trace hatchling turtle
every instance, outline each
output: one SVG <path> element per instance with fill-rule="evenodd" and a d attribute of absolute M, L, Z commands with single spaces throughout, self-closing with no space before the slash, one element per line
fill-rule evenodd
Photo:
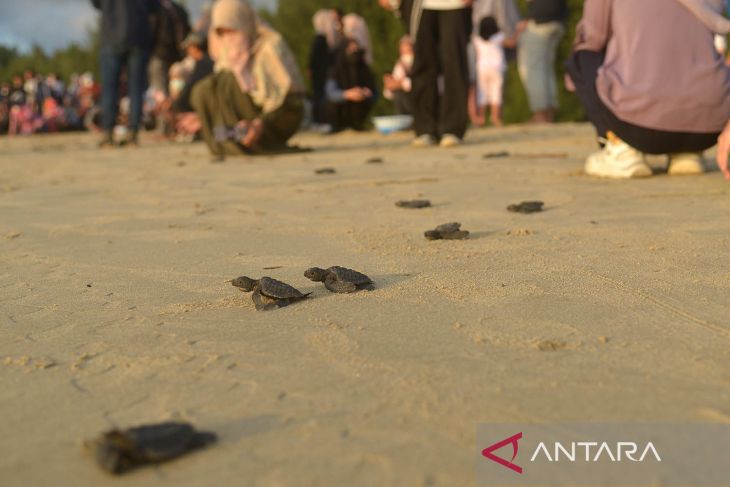
<path fill-rule="evenodd" d="M 309 269 L 305 271 L 304 276 L 313 281 L 318 282 L 323 282 L 326 288 L 333 293 L 351 293 L 360 290 L 370 290 L 374 289 L 372 280 L 367 276 L 357 271 L 339 266 L 334 266 L 327 269 L 323 269 L 315 267 Z"/>
<path fill-rule="evenodd" d="M 401 208 L 412 209 L 418 209 L 427 208 L 432 206 L 430 200 L 411 200 L 409 201 L 404 200 L 396 202 L 396 206 Z"/>
<path fill-rule="evenodd" d="M 86 443 L 86 447 L 90 449 L 100 467 L 110 473 L 116 475 L 120 475 L 140 466 L 165 462 L 206 446 L 216 441 L 217 437 L 214 433 L 197 431 L 193 426 L 187 423 L 175 422 L 164 423 L 140 426 L 123 430 L 114 429 L 101 434 L 96 438 Z"/>
<path fill-rule="evenodd" d="M 544 202 L 540 201 L 523 201 L 522 203 L 509 205 L 507 208 L 508 211 L 517 213 L 528 214 L 539 212 L 543 211 Z"/>
<path fill-rule="evenodd" d="M 469 232 L 465 230 L 461 230 L 461 223 L 455 222 L 439 225 L 433 230 L 426 231 L 424 234 L 428 240 L 439 240 L 443 239 L 450 240 L 468 239 Z"/>
<path fill-rule="evenodd" d="M 267 311 L 287 306 L 293 303 L 304 299 L 312 293 L 305 294 L 285 283 L 268 277 L 262 277 L 259 281 L 245 276 L 241 276 L 231 281 L 232 286 L 239 288 L 243 292 L 253 292 L 252 299 L 257 310 Z"/>
<path fill-rule="evenodd" d="M 320 175 L 329 175 L 336 174 L 336 169 L 331 167 L 322 167 L 324 168 L 319 168 L 315 170 L 315 174 Z"/>

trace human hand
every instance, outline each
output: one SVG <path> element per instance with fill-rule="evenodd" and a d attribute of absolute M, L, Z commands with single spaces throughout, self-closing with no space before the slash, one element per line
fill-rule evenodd
<path fill-rule="evenodd" d="M 393 6 L 390 0 L 378 0 L 378 2 L 382 8 L 386 9 L 387 10 L 393 10 Z"/>
<path fill-rule="evenodd" d="M 195 112 L 188 112 L 180 115 L 178 121 L 176 125 L 177 131 L 184 134 L 194 134 L 202 128 L 200 120 Z"/>
<path fill-rule="evenodd" d="M 239 123 L 239 127 L 242 127 L 246 129 L 246 134 L 241 142 L 242 145 L 249 148 L 255 145 L 261 138 L 263 134 L 263 122 L 259 117 L 251 121 L 243 121 Z"/>
<path fill-rule="evenodd" d="M 387 74 L 383 76 L 383 81 L 384 87 L 388 90 L 393 91 L 397 91 L 402 89 L 402 83 L 394 79 L 391 74 Z"/>
<path fill-rule="evenodd" d="M 349 89 L 344 92 L 344 97 L 347 101 L 356 102 L 362 102 L 366 97 L 364 92 L 362 88 L 358 87 L 354 87 Z"/>
<path fill-rule="evenodd" d="M 718 139 L 717 156 L 717 163 L 726 180 L 730 181 L 730 168 L 728 165 L 728 155 L 730 152 L 730 121 L 728 123 Z"/>
<path fill-rule="evenodd" d="M 565 73 L 564 80 L 564 85 L 566 90 L 571 93 L 575 93 L 576 89 L 575 85 L 571 77 L 568 73 Z"/>

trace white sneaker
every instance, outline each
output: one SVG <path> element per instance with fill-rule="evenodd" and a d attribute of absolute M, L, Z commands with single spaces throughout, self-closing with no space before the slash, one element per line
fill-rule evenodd
<path fill-rule="evenodd" d="M 418 136 L 412 141 L 411 146 L 418 148 L 423 148 L 430 147 L 435 145 L 435 139 L 431 135 L 427 134 L 422 135 Z"/>
<path fill-rule="evenodd" d="M 456 147 L 462 144 L 462 140 L 458 137 L 454 135 L 450 134 L 446 134 L 441 137 L 440 146 L 443 148 L 451 148 Z"/>
<path fill-rule="evenodd" d="M 669 163 L 668 174 L 673 176 L 682 175 L 696 175 L 706 173 L 706 166 L 705 166 L 702 153 L 678 153 L 669 155 Z"/>
<path fill-rule="evenodd" d="M 606 178 L 623 179 L 647 177 L 652 175 L 651 167 L 646 163 L 645 155 L 624 142 L 619 140 L 607 141 L 604 149 L 588 157 L 585 166 L 585 171 L 588 175 Z"/>

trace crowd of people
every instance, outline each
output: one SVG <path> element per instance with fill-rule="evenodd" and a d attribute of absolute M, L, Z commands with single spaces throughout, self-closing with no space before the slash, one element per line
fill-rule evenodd
<path fill-rule="evenodd" d="M 90 127 L 103 131 L 101 147 L 136 144 L 138 131 L 147 126 L 189 141 L 198 136 L 207 144 L 215 161 L 234 154 L 297 150 L 286 144 L 307 118 L 311 127 L 329 134 L 347 129 L 366 130 L 374 106 L 381 96 L 392 101 L 396 113 L 413 116 L 414 147 L 460 146 L 469 125 L 501 124 L 507 49 L 515 49 L 519 73 L 535 123 L 553 123 L 558 107 L 558 81 L 555 70 L 557 48 L 565 32 L 567 0 L 527 0 L 527 18 L 521 18 L 514 0 L 376 0 L 384 8 L 401 17 L 407 33 L 393 49 L 400 53 L 393 69 L 378 80 L 372 67 L 374 55 L 367 23 L 361 16 L 334 9 L 321 9 L 312 18 L 315 32 L 305 78 L 282 36 L 261 19 L 246 0 L 217 0 L 205 9 L 199 21 L 191 26 L 187 11 L 173 0 L 90 0 L 101 13 L 101 89 L 89 74 L 74 77 L 67 86 L 53 74 L 41 78 L 31 71 L 0 88 L 0 129 L 16 134 Z M 705 170 L 702 152 L 720 141 L 719 165 L 730 180 L 726 159 L 730 143 L 730 70 L 724 62 L 722 37 L 730 32 L 730 21 L 725 17 L 726 0 L 586 0 L 564 85 L 578 96 L 597 132 L 601 150 L 587 159 L 586 172 L 596 176 L 622 178 L 652 175 L 645 154 L 668 154 L 669 174 L 696 174 Z M 115 136 L 115 126 L 126 125 L 122 140 Z"/>
<path fill-rule="evenodd" d="M 98 122 L 97 102 L 99 97 L 100 87 L 91 73 L 77 74 L 72 75 L 68 83 L 64 83 L 55 73 L 40 76 L 30 69 L 21 74 L 13 75 L 11 82 L 0 84 L 0 134 L 21 135 L 85 129 L 95 127 Z"/>

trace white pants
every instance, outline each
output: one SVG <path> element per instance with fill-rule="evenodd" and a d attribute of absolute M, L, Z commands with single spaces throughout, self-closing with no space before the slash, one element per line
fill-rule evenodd
<path fill-rule="evenodd" d="M 503 98 L 504 73 L 500 70 L 496 69 L 487 69 L 477 66 L 477 102 L 479 107 L 490 106 L 501 106 Z"/>

